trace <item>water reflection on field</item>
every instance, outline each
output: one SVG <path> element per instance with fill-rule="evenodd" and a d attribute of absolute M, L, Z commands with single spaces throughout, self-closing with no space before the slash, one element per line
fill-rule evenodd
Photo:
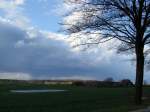
<path fill-rule="evenodd" d="M 54 92 L 64 92 L 68 90 L 55 89 L 43 89 L 45 90 L 41 89 L 43 90 L 37 89 L 39 90 L 10 90 L 10 92 L 15 93 L 41 93 Z"/>

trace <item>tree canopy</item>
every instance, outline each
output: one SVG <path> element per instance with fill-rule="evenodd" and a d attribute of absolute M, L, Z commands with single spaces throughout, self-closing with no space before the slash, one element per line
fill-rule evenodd
<path fill-rule="evenodd" d="M 119 51 L 124 51 L 128 50 L 133 49 L 135 48 L 137 39 L 136 35 L 140 35 L 143 37 L 142 40 L 143 44 L 145 45 L 150 43 L 150 13 L 150 1 L 148 0 L 65 0 L 66 3 L 71 5 L 75 4 L 76 6 L 69 13 L 67 17 L 71 16 L 77 18 L 73 22 L 68 21 L 68 22 L 64 20 L 64 22 L 65 30 L 69 33 L 77 33 L 81 32 L 85 34 L 95 34 L 99 35 L 99 38 L 90 38 L 86 37 L 91 41 L 80 43 L 82 45 L 93 44 L 97 44 L 102 43 L 108 41 L 112 39 L 116 39 L 121 40 L 122 44 L 119 49 Z M 138 29 L 140 33 L 141 34 L 136 34 Z M 140 5 L 142 4 L 143 6 Z"/>

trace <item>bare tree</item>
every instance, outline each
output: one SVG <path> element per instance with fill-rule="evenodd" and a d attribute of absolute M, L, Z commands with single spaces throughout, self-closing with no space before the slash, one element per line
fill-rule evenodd
<path fill-rule="evenodd" d="M 77 46 L 84 45 L 88 46 L 90 45 L 103 43 L 113 39 L 118 39 L 121 43 L 119 46 L 118 51 L 132 51 L 133 55 L 134 53 L 136 57 L 136 93 L 135 98 L 136 104 L 141 104 L 142 102 L 142 92 L 144 69 L 145 56 L 147 56 L 148 55 L 150 50 L 148 48 L 150 41 L 150 0 L 65 0 L 64 2 L 70 5 L 73 4 L 74 8 L 65 16 L 68 17 L 72 15 L 78 14 L 78 19 L 73 19 L 75 20 L 74 22 L 70 21 L 67 22 L 67 17 L 63 24 L 66 32 L 70 34 L 78 34 L 83 33 L 87 35 L 87 34 L 95 34 L 99 35 L 99 38 L 89 37 L 87 36 L 87 41 L 82 42 L 78 44 L 77 45 Z M 79 38 L 82 39 L 82 36 L 79 35 L 75 38 Z M 145 47 L 146 49 L 143 48 Z"/>

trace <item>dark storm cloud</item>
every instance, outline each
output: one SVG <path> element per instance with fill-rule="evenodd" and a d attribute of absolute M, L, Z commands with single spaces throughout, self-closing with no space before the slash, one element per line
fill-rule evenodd
<path fill-rule="evenodd" d="M 103 79 L 107 77 L 114 77 L 115 79 L 128 78 L 134 79 L 134 73 L 132 69 L 131 70 L 132 66 L 129 62 L 123 62 L 120 57 L 110 56 L 107 53 L 103 56 L 101 55 L 105 52 L 102 48 L 99 53 L 80 53 L 82 54 L 73 52 L 69 46 L 65 41 L 61 40 L 56 40 L 55 37 L 51 38 L 46 38 L 46 35 L 42 34 L 43 33 L 37 32 L 38 36 L 31 38 L 27 31 L 21 29 L 15 26 L 10 24 L 7 22 L 2 22 L 1 20 L 0 25 L 0 72 L 3 73 L 25 73 L 30 74 L 33 78 L 37 78 L 37 79 L 42 77 L 44 78 L 59 77 L 70 77 L 74 76 L 89 77 L 87 76 L 92 77 L 96 79 Z M 107 57 L 109 56 L 109 61 L 106 61 L 105 57 Z M 99 60 L 98 59 L 99 57 L 103 59 Z M 116 58 L 118 58 L 117 60 L 116 62 Z M 50 35 L 53 36 L 55 35 Z"/>

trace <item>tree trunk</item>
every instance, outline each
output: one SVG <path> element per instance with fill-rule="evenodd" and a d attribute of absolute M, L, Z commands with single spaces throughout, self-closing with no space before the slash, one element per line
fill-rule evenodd
<path fill-rule="evenodd" d="M 143 86 L 143 82 L 144 70 L 144 58 L 143 49 L 145 48 L 141 47 L 138 47 L 136 50 L 136 78 L 135 89 L 136 87 L 135 101 L 137 105 L 140 105 L 142 102 Z"/>

